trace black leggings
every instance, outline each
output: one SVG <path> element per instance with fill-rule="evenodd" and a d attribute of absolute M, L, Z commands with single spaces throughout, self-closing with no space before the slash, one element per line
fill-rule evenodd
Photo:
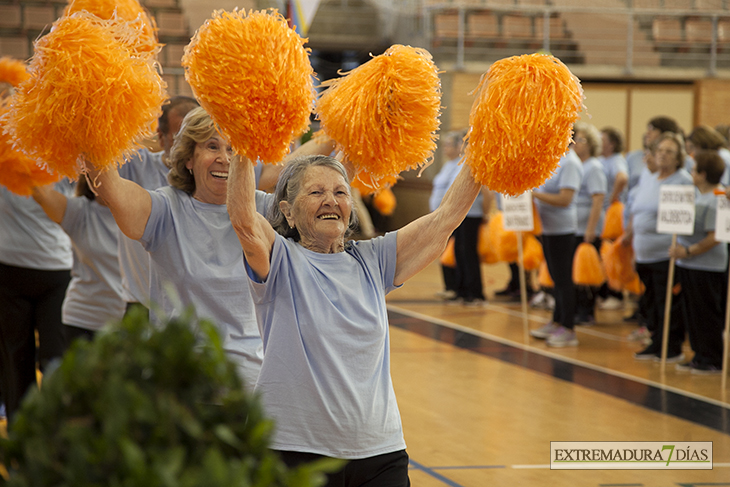
<path fill-rule="evenodd" d="M 325 487 L 410 487 L 408 472 L 409 459 L 405 450 L 394 452 L 356 460 L 350 460 L 339 472 L 328 474 Z M 300 452 L 275 450 L 286 465 L 291 468 L 323 458 L 322 455 Z"/>
<path fill-rule="evenodd" d="M 14 414 L 26 392 L 36 381 L 36 360 L 41 370 L 53 359 L 61 356 L 65 349 L 65 342 L 61 319 L 61 309 L 67 287 L 70 280 L 70 270 L 50 271 L 22 268 L 0 264 L 0 387 L 9 418 Z M 37 351 L 35 335 L 37 330 L 39 344 Z"/>
<path fill-rule="evenodd" d="M 564 235 L 543 235 L 542 240 L 545 259 L 551 276 L 554 282 L 554 289 L 555 307 L 553 315 L 553 322 L 571 330 L 573 329 L 576 309 L 576 294 L 572 276 L 573 257 L 575 246 L 575 234 L 566 234 Z"/>

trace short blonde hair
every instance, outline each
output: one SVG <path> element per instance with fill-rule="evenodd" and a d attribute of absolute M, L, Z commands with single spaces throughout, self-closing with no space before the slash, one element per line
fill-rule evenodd
<path fill-rule="evenodd" d="M 601 153 L 602 147 L 602 141 L 600 133 L 594 125 L 579 121 L 574 124 L 574 133 L 576 134 L 579 132 L 583 133 L 587 141 L 590 151 L 590 157 L 596 157 Z"/>
<path fill-rule="evenodd" d="M 196 144 L 207 141 L 218 132 L 216 126 L 207 112 L 203 108 L 199 107 L 190 111 L 183 120 L 180 130 L 175 136 L 173 145 L 171 149 L 169 161 L 171 167 L 168 178 L 170 185 L 191 195 L 195 192 L 195 181 L 193 175 L 186 165 L 193 157 Z"/>

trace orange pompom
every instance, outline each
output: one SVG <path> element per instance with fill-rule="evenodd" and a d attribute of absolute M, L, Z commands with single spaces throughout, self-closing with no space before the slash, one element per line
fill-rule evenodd
<path fill-rule="evenodd" d="M 359 191 L 361 195 L 365 196 L 379 191 L 385 188 L 388 188 L 395 184 L 401 178 L 397 175 L 391 176 L 386 176 L 379 180 L 374 180 L 369 174 L 361 171 L 356 175 L 351 183 L 351 186 Z"/>
<path fill-rule="evenodd" d="M 497 253 L 501 261 L 510 262 L 516 262 L 518 258 L 517 235 L 515 231 L 509 231 L 502 229 L 497 240 Z"/>
<path fill-rule="evenodd" d="M 22 152 L 14 148 L 9 135 L 4 132 L 2 120 L 0 117 L 0 184 L 6 187 L 12 192 L 22 196 L 30 196 L 34 186 L 41 186 L 53 183 L 60 179 L 60 175 L 54 175 L 37 165 L 34 160 L 30 159 Z M 0 107 L 0 114 L 5 113 L 7 109 L 5 102 Z"/>
<path fill-rule="evenodd" d="M 524 234 L 523 239 L 523 266 L 526 271 L 537 269 L 544 260 L 544 255 L 542 246 L 535 236 L 528 234 Z"/>
<path fill-rule="evenodd" d="M 29 73 L 27 71 L 25 62 L 20 61 L 6 56 L 0 57 L 0 83 L 7 83 L 15 87 L 30 77 Z"/>
<path fill-rule="evenodd" d="M 538 275 L 538 282 L 541 287 L 550 288 L 554 288 L 554 282 L 549 272 L 546 261 L 542 260 L 544 261 L 540 264 Z"/>
<path fill-rule="evenodd" d="M 357 170 L 369 173 L 373 179 L 378 180 L 427 163 L 436 147 L 435 141 L 439 123 L 441 92 L 438 70 L 427 50 L 394 44 L 383 54 L 374 58 L 350 72 L 344 77 L 326 81 L 321 85 L 330 87 L 319 96 L 317 104 L 317 114 L 323 129 L 337 144 Z"/>
<path fill-rule="evenodd" d="M 78 172 L 77 159 L 82 156 L 100 170 L 124 163 L 124 157 L 141 147 L 140 141 L 150 135 L 166 96 L 165 85 L 155 68 L 153 52 L 141 52 L 128 43 L 141 31 L 139 22 L 130 23 L 113 20 L 102 20 L 92 14 L 82 11 L 56 21 L 49 33 L 36 41 L 29 69 L 31 77 L 20 85 L 11 99 L 7 127 L 17 145 L 32 158 L 46 162 L 52 171 L 75 179 Z"/>
<path fill-rule="evenodd" d="M 388 186 L 376 192 L 373 198 L 373 205 L 382 216 L 391 216 L 396 206 L 396 199 L 394 193 Z"/>
<path fill-rule="evenodd" d="M 499 262 L 499 257 L 497 253 L 495 244 L 492 237 L 488 224 L 480 224 L 477 245 L 478 254 L 480 259 L 480 262 L 488 264 L 493 264 Z"/>
<path fill-rule="evenodd" d="M 600 249 L 600 255 L 604 268 L 608 284 L 608 285 L 612 290 L 619 291 L 623 290 L 623 284 L 619 278 L 618 270 L 615 261 L 614 248 L 612 243 L 606 240 L 603 240 Z"/>
<path fill-rule="evenodd" d="M 613 247 L 614 265 L 616 269 L 617 278 L 625 285 L 632 281 L 636 272 L 634 262 L 634 253 L 632 245 L 627 246 L 623 245 L 623 239 L 619 238 L 614 242 Z"/>
<path fill-rule="evenodd" d="M 218 9 L 198 30 L 185 50 L 182 63 L 185 68 L 185 75 L 196 97 L 237 152 L 246 156 L 252 161 L 259 159 L 266 163 L 278 163 L 288 153 L 292 140 L 307 131 L 314 102 L 313 71 L 304 45 L 306 41 L 287 25 L 286 19 L 275 10 L 225 12 Z"/>
<path fill-rule="evenodd" d="M 600 286 L 607 280 L 596 248 L 590 243 L 582 242 L 577 248 L 574 255 L 573 264 L 573 280 L 575 284 L 587 286 Z"/>
<path fill-rule="evenodd" d="M 645 291 L 645 286 L 639 276 L 637 272 L 631 282 L 627 283 L 625 287 L 627 291 L 637 296 L 641 296 Z"/>
<path fill-rule="evenodd" d="M 141 31 L 136 34 L 140 38 L 133 41 L 139 50 L 143 51 L 154 52 L 158 50 L 157 38 L 156 34 L 157 28 L 154 19 L 140 4 L 137 0 L 70 0 L 63 13 L 64 16 L 69 16 L 76 12 L 83 11 L 89 12 L 103 20 L 111 20 L 116 16 L 118 20 L 131 22 L 138 21 L 140 26 Z"/>
<path fill-rule="evenodd" d="M 492 65 L 476 89 L 478 93 L 470 114 L 470 127 L 465 155 L 467 164 L 471 167 L 475 180 L 495 191 L 514 196 L 539 186 L 555 172 L 561 156 L 567 151 L 571 139 L 572 127 L 582 107 L 583 92 L 579 81 L 562 62 L 550 55 L 534 54 L 511 57 L 498 61 Z"/>
<path fill-rule="evenodd" d="M 440 262 L 443 266 L 451 268 L 456 268 L 455 247 L 455 240 L 452 236 L 448 241 L 445 249 L 440 258 Z"/>
<path fill-rule="evenodd" d="M 614 201 L 606 211 L 604 227 L 602 237 L 604 239 L 614 240 L 620 237 L 623 233 L 623 218 L 624 204 L 618 201 Z"/>

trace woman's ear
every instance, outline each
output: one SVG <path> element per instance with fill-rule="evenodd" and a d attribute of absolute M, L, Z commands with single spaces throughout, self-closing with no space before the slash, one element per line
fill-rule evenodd
<path fill-rule="evenodd" d="M 287 201 L 283 200 L 279 202 L 280 210 L 286 219 L 288 224 L 292 229 L 296 228 L 295 224 L 292 217 L 291 206 Z"/>

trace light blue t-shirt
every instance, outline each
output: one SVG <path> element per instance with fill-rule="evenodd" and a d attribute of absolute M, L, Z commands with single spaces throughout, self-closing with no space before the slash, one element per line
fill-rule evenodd
<path fill-rule="evenodd" d="M 626 157 L 626 161 L 628 169 L 628 173 L 629 179 L 627 188 L 628 192 L 638 184 L 643 169 L 645 169 L 646 165 L 644 161 L 644 150 L 638 150 L 627 153 Z"/>
<path fill-rule="evenodd" d="M 149 289 L 150 283 L 149 274 L 150 270 L 149 255 L 139 241 L 130 239 L 119 230 L 119 262 L 121 270 L 125 302 L 139 302 L 149 307 Z M 162 160 L 163 152 L 152 152 L 146 149 L 141 149 L 130 158 L 124 165 L 119 168 L 119 175 L 123 178 L 134 182 L 148 190 L 153 190 L 168 185 L 167 175 L 169 170 Z"/>
<path fill-rule="evenodd" d="M 432 184 L 432 191 L 429 200 L 429 208 L 432 213 L 440 204 L 444 196 L 458 174 L 460 169 L 459 163 L 459 159 L 454 159 L 444 163 L 439 172 L 433 179 Z"/>
<path fill-rule="evenodd" d="M 574 199 L 576 205 L 577 219 L 577 226 L 576 235 L 585 235 L 592 205 L 592 197 L 597 194 L 606 194 L 607 190 L 607 180 L 603 165 L 597 158 L 592 157 L 583 162 L 583 174 L 580 188 Z M 602 231 L 603 227 L 605 211 L 602 206 L 600 215 L 595 230 L 595 235 L 600 235 Z"/>
<path fill-rule="evenodd" d="M 73 267 L 71 271 L 71 278 L 62 307 L 62 324 L 69 325 L 95 331 L 101 329 L 107 322 L 120 320 L 124 314 L 126 305 L 122 295 L 121 278 L 118 259 L 118 229 L 110 209 L 81 195 L 68 199 L 61 226 L 71 239 L 73 251 Z"/>
<path fill-rule="evenodd" d="M 583 169 L 582 163 L 573 150 L 569 150 L 560 160 L 558 168 L 554 175 L 534 192 L 557 194 L 564 188 L 573 189 L 575 193 L 571 203 L 565 207 L 554 206 L 535 198 L 536 205 L 543 225 L 543 235 L 562 235 L 575 233 L 577 229 L 576 195 L 581 185 Z"/>
<path fill-rule="evenodd" d="M 604 211 L 611 205 L 611 197 L 615 184 L 616 177 L 622 173 L 628 175 L 629 174 L 627 161 L 621 153 L 616 153 L 608 157 L 599 156 L 607 181 L 607 187 L 603 205 Z M 619 201 L 625 202 L 627 191 L 625 187 L 621 194 L 619 194 Z"/>
<path fill-rule="evenodd" d="M 684 169 L 680 169 L 668 177 L 662 180 L 657 179 L 659 174 L 646 172 L 642 177 L 640 183 L 632 194 L 632 199 L 629 210 L 634 233 L 633 246 L 637 263 L 654 263 L 669 260 L 668 252 L 672 241 L 672 234 L 660 234 L 656 232 L 660 190 L 661 185 L 692 185 L 692 178 Z"/>
<path fill-rule="evenodd" d="M 307 250 L 292 240 L 277 236 L 272 249 L 270 273 L 262 283 L 249 267 L 250 283 L 265 349 L 264 361 L 255 392 L 260 393 L 266 414 L 275 420 L 275 433 L 271 448 L 281 450 L 307 452 L 345 459 L 359 459 L 405 449 L 401 421 L 390 374 L 389 331 L 385 295 L 394 289 L 397 232 L 369 240 L 347 242 L 344 253 L 324 254 Z"/>
<path fill-rule="evenodd" d="M 37 202 L 30 197 L 24 197 L 13 193 L 3 186 L 0 186 L 0 262 L 9 266 L 41 270 L 70 270 L 73 263 L 70 239 L 58 225 L 50 220 Z M 54 188 L 68 197 L 73 195 L 73 186 L 65 179 L 55 185 Z"/>
<path fill-rule="evenodd" d="M 238 364 L 240 374 L 249 390 L 256 383 L 263 356 L 262 343 L 244 268 L 242 248 L 230 221 L 226 206 L 200 202 L 181 190 L 168 186 L 150 192 L 152 208 L 141 243 L 151 256 L 150 295 L 152 303 L 151 316 L 159 322 L 163 318 L 156 315 L 156 305 L 168 317 L 178 316 L 188 305 L 194 305 L 197 318 L 212 320 L 218 327 L 224 349 L 232 360 Z M 257 209 L 265 198 L 265 193 L 257 192 Z M 178 296 L 169 296 L 165 286 L 171 286 Z"/>
<path fill-rule="evenodd" d="M 697 191 L 695 195 L 695 220 L 694 233 L 688 236 L 684 235 L 678 235 L 678 244 L 688 247 L 704 239 L 708 232 L 715 232 L 717 198 L 712 191 L 702 194 Z M 677 265 L 684 268 L 703 271 L 724 272 L 727 268 L 727 261 L 728 255 L 726 243 L 720 242 L 709 250 L 703 253 L 686 258 L 677 260 Z"/>

